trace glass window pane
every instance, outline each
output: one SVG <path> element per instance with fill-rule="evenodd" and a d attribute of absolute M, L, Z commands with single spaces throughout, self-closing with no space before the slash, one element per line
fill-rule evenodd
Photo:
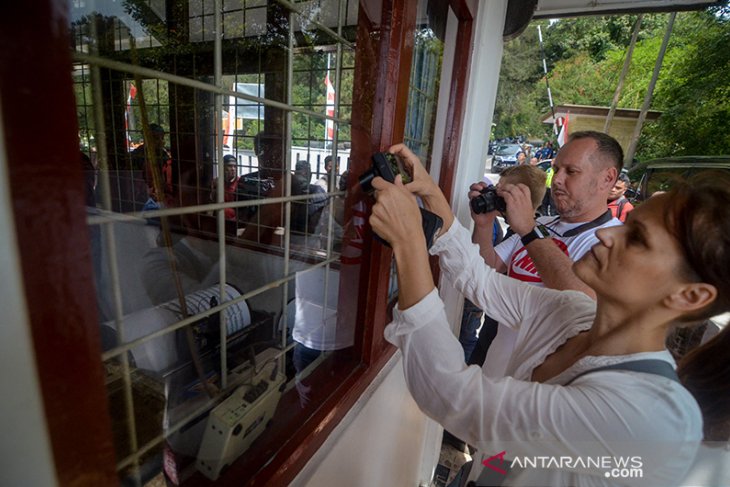
<path fill-rule="evenodd" d="M 438 36 L 434 29 L 438 30 L 438 26 L 433 27 L 428 23 L 435 18 L 426 16 L 426 2 L 419 1 L 418 18 L 424 21 L 416 28 L 413 56 L 405 132 L 405 144 L 428 165 L 431 157 L 432 140 L 434 131 L 443 51 L 443 41 Z"/>
<path fill-rule="evenodd" d="M 132 485 L 144 485 L 161 476 L 182 485 L 193 476 L 216 478 L 226 469 L 243 481 L 265 466 L 296 429 L 309 427 L 307 421 L 360 364 L 357 321 L 364 212 L 346 207 L 343 174 L 349 167 L 357 2 L 343 2 L 345 23 L 338 27 L 340 1 L 296 5 L 307 9 L 291 15 L 277 2 L 224 0 L 218 18 L 213 0 L 193 0 L 179 5 L 159 0 L 123 3 L 107 0 L 72 7 L 75 90 L 81 147 L 88 191 L 87 210 L 97 290 L 102 346 L 120 478 Z M 221 56 L 216 56 L 215 33 L 222 33 Z"/>

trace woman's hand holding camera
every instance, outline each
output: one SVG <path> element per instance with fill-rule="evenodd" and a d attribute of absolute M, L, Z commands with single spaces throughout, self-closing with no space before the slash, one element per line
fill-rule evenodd
<path fill-rule="evenodd" d="M 375 190 L 376 204 L 373 206 L 369 221 L 374 231 L 382 238 L 389 242 L 395 251 L 404 244 L 425 247 L 425 239 L 422 228 L 420 211 L 414 195 L 404 185 L 400 176 L 396 176 L 396 182 L 392 184 L 380 177 L 373 178 L 372 185 Z"/>
<path fill-rule="evenodd" d="M 392 184 L 379 177 L 373 178 L 372 185 L 375 190 L 376 203 L 373 208 L 369 221 L 375 232 L 382 238 L 388 241 L 392 246 L 398 269 L 399 292 L 398 297 L 398 306 L 402 311 L 421 301 L 435 287 L 428 262 L 428 254 L 423 230 L 421 213 L 414 195 L 403 183 L 399 174 Z"/>
<path fill-rule="evenodd" d="M 419 196 L 423 201 L 425 208 L 439 216 L 443 221 L 443 225 L 441 233 L 445 233 L 449 229 L 454 217 L 449 204 L 438 185 L 434 181 L 426 170 L 417 156 L 402 143 L 393 146 L 389 148 L 389 152 L 399 156 L 410 173 L 412 177 L 412 181 L 405 186 L 410 192 Z"/>
<path fill-rule="evenodd" d="M 416 194 L 425 200 L 435 196 L 441 193 L 440 189 L 435 183 L 426 170 L 417 156 L 402 143 L 393 146 L 389 148 L 389 152 L 398 155 L 411 175 L 413 180 L 407 186 L 410 191 Z"/>

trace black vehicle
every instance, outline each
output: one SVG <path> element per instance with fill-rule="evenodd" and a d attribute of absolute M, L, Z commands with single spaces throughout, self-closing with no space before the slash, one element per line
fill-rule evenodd
<path fill-rule="evenodd" d="M 642 164 L 646 167 L 632 200 L 639 202 L 644 201 L 657 191 L 667 191 L 674 181 L 685 179 L 700 172 L 710 170 L 717 170 L 730 171 L 730 156 L 682 156 L 680 157 L 669 157 L 652 160 Z"/>

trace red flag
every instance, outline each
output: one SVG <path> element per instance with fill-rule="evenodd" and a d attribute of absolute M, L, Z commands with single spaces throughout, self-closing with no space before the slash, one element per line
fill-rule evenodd
<path fill-rule="evenodd" d="M 325 78 L 326 92 L 326 115 L 334 118 L 335 108 L 335 91 L 329 77 L 329 73 L 327 73 Z M 325 140 L 334 140 L 334 122 L 329 119 L 325 119 Z"/>
<path fill-rule="evenodd" d="M 222 121 L 223 143 L 224 146 L 229 146 L 230 133 L 231 121 L 231 113 L 224 110 L 222 112 Z"/>
<path fill-rule="evenodd" d="M 557 138 L 557 144 L 561 147 L 568 141 L 569 131 L 568 133 L 569 116 L 568 112 L 562 120 L 562 124 L 560 128 L 560 131 Z"/>
<path fill-rule="evenodd" d="M 137 90 L 134 83 L 130 83 L 130 86 L 127 100 L 127 104 L 125 112 L 125 125 L 126 143 L 127 149 L 129 149 L 131 140 L 130 139 L 129 131 L 130 125 L 134 125 L 132 108 L 131 106 L 132 100 L 136 99 Z"/>
<path fill-rule="evenodd" d="M 235 132 L 237 125 L 237 120 L 236 99 L 230 96 L 228 100 L 232 101 L 229 111 L 222 111 L 222 121 L 223 143 L 224 146 L 231 146 L 231 135 Z M 231 90 L 235 92 L 236 90 L 236 83 L 234 83 Z"/>

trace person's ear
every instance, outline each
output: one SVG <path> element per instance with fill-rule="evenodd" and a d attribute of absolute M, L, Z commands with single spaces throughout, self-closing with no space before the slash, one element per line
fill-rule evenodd
<path fill-rule="evenodd" d="M 602 185 L 606 188 L 610 190 L 614 186 L 618 176 L 618 171 L 616 167 L 610 165 L 603 173 Z"/>
<path fill-rule="evenodd" d="M 665 298 L 664 303 L 668 308 L 676 310 L 683 314 L 694 312 L 706 307 L 716 300 L 717 294 L 717 289 L 713 285 L 705 283 L 689 283 L 683 285 L 676 291 Z"/>

